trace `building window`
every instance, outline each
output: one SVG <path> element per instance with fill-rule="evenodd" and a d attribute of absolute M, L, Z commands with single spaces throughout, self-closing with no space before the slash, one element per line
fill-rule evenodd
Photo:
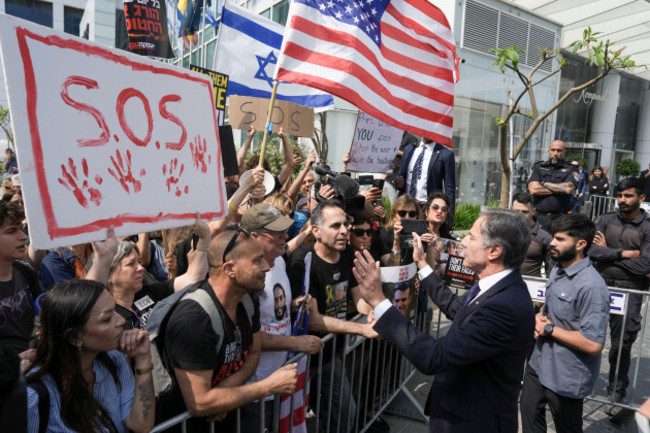
<path fill-rule="evenodd" d="M 289 0 L 282 0 L 273 6 L 273 21 L 274 21 L 282 25 L 286 25 L 286 21 L 288 16 L 289 6 Z"/>
<path fill-rule="evenodd" d="M 80 36 L 80 24 L 84 11 L 84 10 L 71 7 L 67 6 L 64 6 L 64 32 L 77 36 Z"/>
<path fill-rule="evenodd" d="M 6 13 L 38 24 L 52 28 L 53 26 L 53 7 L 52 3 L 36 0 L 5 0 L 5 9 Z"/>
<path fill-rule="evenodd" d="M 129 41 L 128 32 L 126 26 L 126 21 L 124 9 L 116 9 L 115 20 L 115 47 L 122 50 L 129 51 Z"/>

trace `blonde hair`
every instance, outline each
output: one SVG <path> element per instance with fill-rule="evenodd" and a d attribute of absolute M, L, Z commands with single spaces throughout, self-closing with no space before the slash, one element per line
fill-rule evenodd
<path fill-rule="evenodd" d="M 291 215 L 294 211 L 294 204 L 292 200 L 286 195 L 282 193 L 273 193 L 264 199 L 263 203 L 272 205 L 273 206 L 280 211 L 283 215 L 287 216 Z"/>
<path fill-rule="evenodd" d="M 416 199 L 409 195 L 405 194 L 396 199 L 392 206 L 389 221 L 386 225 L 386 228 L 389 229 L 393 227 L 395 220 L 395 216 L 399 210 L 402 210 L 407 207 L 414 206 L 418 215 L 417 214 L 417 219 L 423 219 L 422 210 L 419 204 Z"/>

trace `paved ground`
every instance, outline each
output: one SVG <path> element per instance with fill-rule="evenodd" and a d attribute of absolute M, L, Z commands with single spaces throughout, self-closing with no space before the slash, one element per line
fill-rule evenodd
<path fill-rule="evenodd" d="M 637 433 L 638 430 L 632 412 L 623 412 L 621 423 L 613 423 L 605 412 L 611 405 L 588 399 L 585 403 L 583 415 L 585 433 L 597 433 L 614 432 Z M 650 396 L 650 323 L 646 323 L 646 333 L 640 359 L 637 386 L 635 390 L 628 389 L 628 396 L 632 398 L 629 403 L 637 408 L 644 400 Z M 385 420 L 390 424 L 392 433 L 428 433 L 428 427 L 425 423 L 408 419 L 403 417 L 391 415 L 384 415 Z M 407 384 L 407 388 L 419 403 L 423 407 L 431 385 L 432 377 L 425 376 L 417 372 Z M 593 396 L 600 399 L 606 400 L 607 373 L 609 366 L 607 361 L 608 343 L 603 354 L 603 361 L 601 365 L 601 374 L 596 385 Z M 641 338 L 639 338 L 633 349 L 633 357 L 630 372 L 630 378 L 633 379 L 634 371 L 637 365 L 638 353 Z M 550 412 L 546 412 L 549 426 L 548 432 L 556 432 L 552 422 Z M 449 324 L 443 317 L 440 331 L 444 333 Z M 436 332 L 437 311 L 435 311 L 432 326 L 432 333 Z"/>

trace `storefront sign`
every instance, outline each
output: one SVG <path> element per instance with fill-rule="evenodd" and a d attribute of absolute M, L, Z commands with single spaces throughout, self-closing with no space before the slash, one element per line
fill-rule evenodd
<path fill-rule="evenodd" d="M 581 94 L 573 101 L 577 103 L 581 101 L 588 105 L 592 105 L 593 101 L 605 102 L 609 100 L 608 94 L 605 90 L 605 94 L 601 94 L 593 92 L 588 92 L 587 89 L 583 89 Z"/>

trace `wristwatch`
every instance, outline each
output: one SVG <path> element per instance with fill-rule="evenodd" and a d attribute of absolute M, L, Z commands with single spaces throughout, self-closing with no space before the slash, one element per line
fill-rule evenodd
<path fill-rule="evenodd" d="M 551 324 L 548 324 L 544 326 L 544 336 L 552 336 L 552 335 L 555 325 Z"/>

